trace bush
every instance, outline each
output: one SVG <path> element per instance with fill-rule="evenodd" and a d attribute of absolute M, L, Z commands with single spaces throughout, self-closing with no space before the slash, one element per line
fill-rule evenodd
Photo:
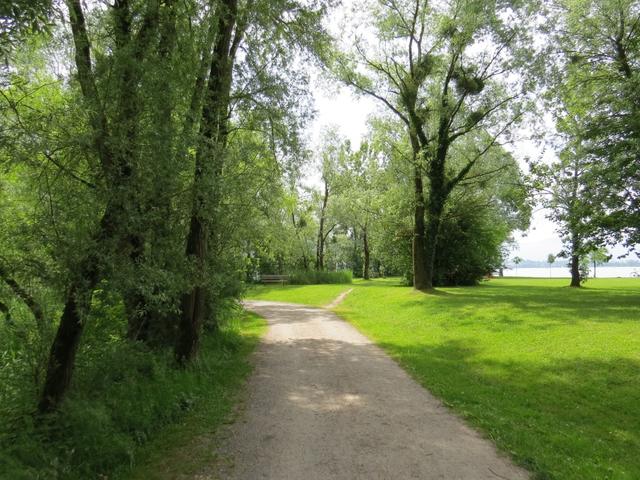
<path fill-rule="evenodd" d="M 184 420 L 192 412 L 206 411 L 209 424 L 213 426 L 225 416 L 232 406 L 234 392 L 251 368 L 245 359 L 259 338 L 252 332 L 262 321 L 250 313 L 240 319 L 241 313 L 230 320 L 214 335 L 204 335 L 198 362 L 186 369 L 176 369 L 171 349 L 153 350 L 142 344 L 129 342 L 116 333 L 124 328 L 124 320 L 96 306 L 79 354 L 77 370 L 73 385 L 59 412 L 36 420 L 33 415 L 37 393 L 32 385 L 23 378 L 29 366 L 2 355 L 0 380 L 10 380 L 10 373 L 19 376 L 0 397 L 8 402 L 0 406 L 0 479 L 57 479 L 116 478 L 127 471 L 139 461 L 141 448 L 151 440 L 162 435 L 164 429 Z"/>
<path fill-rule="evenodd" d="M 470 209 L 454 211 L 450 216 L 443 219 L 439 233 L 437 253 L 434 268 L 434 286 L 445 286 L 475 285 L 487 274 L 499 268 L 502 261 L 501 246 L 508 232 L 506 227 L 499 218 L 495 218 L 485 212 Z"/>
<path fill-rule="evenodd" d="M 352 284 L 353 273 L 349 270 L 342 270 L 340 271 L 300 271 L 289 275 L 289 284 L 300 285 L 325 284 Z"/>

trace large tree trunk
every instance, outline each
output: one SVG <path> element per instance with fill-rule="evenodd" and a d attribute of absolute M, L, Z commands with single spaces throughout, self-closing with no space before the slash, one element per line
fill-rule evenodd
<path fill-rule="evenodd" d="M 422 175 L 416 163 L 414 175 L 414 233 L 412 246 L 413 268 L 413 283 L 415 289 L 420 290 L 432 288 L 426 270 L 426 249 L 425 226 L 425 207 Z"/>
<path fill-rule="evenodd" d="M 75 358 L 89 308 L 93 291 L 97 284 L 97 275 L 95 270 L 95 265 L 90 267 L 87 263 L 86 267 L 92 268 L 94 272 L 84 274 L 70 289 L 52 347 L 50 351 L 45 383 L 38 407 L 39 412 L 44 413 L 55 410 L 64 396 L 70 384 L 75 363 Z"/>
<path fill-rule="evenodd" d="M 581 285 L 580 272 L 579 267 L 580 263 L 580 259 L 578 255 L 572 255 L 570 260 L 571 280 L 570 287 L 580 287 Z"/>
<path fill-rule="evenodd" d="M 219 178 L 222 172 L 228 134 L 228 115 L 233 66 L 237 49 L 242 35 L 242 29 L 236 26 L 238 18 L 237 0 L 224 0 L 219 4 L 217 33 L 202 112 L 199 143 L 196 158 L 194 181 L 194 200 L 187 242 L 186 256 L 195 260 L 197 273 L 193 287 L 183 295 L 181 302 L 181 312 L 178 334 L 175 347 L 175 357 L 180 364 L 187 364 L 197 355 L 202 327 L 205 319 L 207 298 L 206 269 L 210 233 L 211 216 L 219 199 Z M 208 188 L 213 188 L 214 192 L 207 192 Z"/>
<path fill-rule="evenodd" d="M 432 289 L 435 270 L 435 263 L 438 247 L 438 237 L 442 215 L 447 196 L 444 163 L 446 155 L 446 147 L 443 151 L 439 151 L 437 156 L 430 165 L 429 180 L 428 219 L 428 223 L 426 233 L 425 258 L 425 274 L 426 278 L 425 289 Z"/>
<path fill-rule="evenodd" d="M 363 230 L 363 251 L 364 255 L 363 272 L 363 280 L 370 280 L 370 254 L 367 229 L 366 226 Z"/>
<path fill-rule="evenodd" d="M 182 297 L 181 306 L 181 314 L 178 335 L 175 348 L 176 359 L 181 363 L 189 362 L 194 358 L 198 351 L 201 329 L 204 322 L 206 303 L 206 296 L 205 287 L 202 283 L 202 279 L 197 279 L 197 284 L 187 293 Z M 187 255 L 196 258 L 198 262 L 203 263 L 207 256 L 208 242 L 208 234 L 206 222 L 196 216 L 192 216 L 187 246 Z M 200 264 L 198 269 L 204 272 L 204 265 Z"/>

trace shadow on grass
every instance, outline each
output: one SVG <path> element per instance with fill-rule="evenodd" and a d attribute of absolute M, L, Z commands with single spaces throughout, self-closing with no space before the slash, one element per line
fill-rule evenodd
<path fill-rule="evenodd" d="M 466 316 L 470 318 L 469 323 L 477 323 L 480 319 L 476 314 L 483 311 L 485 321 L 500 322 L 506 325 L 523 324 L 525 320 L 521 314 L 528 314 L 540 316 L 531 327 L 537 329 L 559 324 L 576 324 L 586 320 L 603 323 L 622 323 L 640 320 L 640 296 L 635 290 L 574 289 L 551 286 L 510 286 L 497 284 L 451 289 L 441 294 L 430 296 L 439 302 L 435 304 L 418 297 L 409 299 L 399 303 L 399 308 L 424 308 L 426 318 L 435 308 L 448 310 L 450 318 L 463 323 Z M 526 318 L 527 323 L 531 323 L 531 318 Z"/>
<path fill-rule="evenodd" d="M 417 344 L 399 346 L 392 343 L 379 343 L 382 347 L 407 368 L 417 380 L 474 424 L 480 427 L 505 450 L 513 452 L 521 464 L 536 473 L 536 478 L 547 479 L 622 478 L 640 478 L 640 458 L 636 455 L 640 446 L 640 417 L 636 414 L 640 400 L 640 361 L 627 358 L 608 360 L 581 359 L 555 360 L 551 363 L 539 363 L 508 361 L 503 362 L 481 358 L 473 345 L 452 341 L 434 347 Z"/>

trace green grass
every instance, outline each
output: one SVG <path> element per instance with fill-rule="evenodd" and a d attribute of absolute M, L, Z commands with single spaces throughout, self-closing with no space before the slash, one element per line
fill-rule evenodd
<path fill-rule="evenodd" d="M 226 354 L 224 363 L 218 364 L 214 370 L 206 372 L 201 381 L 207 384 L 208 393 L 204 401 L 181 421 L 167 427 L 146 444 L 139 454 L 139 458 L 134 468 L 124 470 L 118 478 L 130 480 L 170 480 L 184 476 L 200 475 L 214 464 L 217 441 L 216 432 L 222 424 L 231 420 L 233 407 L 237 404 L 241 388 L 251 368 L 247 358 L 254 349 L 266 328 L 266 322 L 255 314 L 247 312 L 234 328 L 240 336 L 239 341 L 233 349 Z"/>
<path fill-rule="evenodd" d="M 420 293 L 387 281 L 356 282 L 354 290 L 336 310 L 382 347 L 420 382 L 488 436 L 540 479 L 640 479 L 640 279 L 590 279 L 582 290 L 567 288 L 567 279 L 493 279 L 478 287 L 444 288 L 433 294 Z M 304 291 L 302 303 L 313 297 L 331 296 L 326 286 L 316 286 Z M 295 301 L 295 291 L 287 291 L 286 301 Z M 276 292 L 270 291 L 269 298 L 278 299 Z"/>
<path fill-rule="evenodd" d="M 313 306 L 323 306 L 328 304 L 341 293 L 352 287 L 348 285 L 344 285 L 332 284 L 330 285 L 259 285 L 254 286 L 248 291 L 246 295 L 248 299 L 263 300 L 297 303 Z"/>

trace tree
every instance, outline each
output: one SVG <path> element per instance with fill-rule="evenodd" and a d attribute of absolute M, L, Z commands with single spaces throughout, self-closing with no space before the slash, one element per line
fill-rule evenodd
<path fill-rule="evenodd" d="M 593 266 L 593 278 L 596 278 L 597 274 L 597 265 L 602 264 L 608 262 L 611 257 L 608 253 L 607 248 L 601 247 L 593 250 L 589 253 L 589 259 Z"/>
<path fill-rule="evenodd" d="M 193 191 L 193 204 L 186 244 L 186 256 L 194 259 L 196 266 L 196 280 L 190 290 L 182 296 L 179 330 L 175 348 L 175 354 L 178 361 L 183 364 L 192 360 L 198 352 L 200 330 L 204 322 L 206 305 L 205 267 L 208 254 L 211 209 L 215 207 L 216 198 L 210 199 L 204 192 L 208 189 L 217 190 L 224 163 L 224 158 L 229 130 L 228 120 L 233 70 L 237 51 L 244 34 L 244 18 L 238 13 L 238 0 L 225 0 L 216 5 L 216 16 L 217 26 L 206 86 L 203 97 L 198 146 L 196 152 Z"/>
<path fill-rule="evenodd" d="M 512 260 L 515 266 L 516 272 L 516 276 L 517 274 L 517 269 L 519 264 L 523 262 L 523 260 L 521 257 L 517 256 L 516 256 L 512 258 Z"/>
<path fill-rule="evenodd" d="M 470 0 L 459 0 L 448 4 L 428 5 L 418 1 L 382 3 L 377 8 L 375 25 L 379 42 L 375 49 L 358 40 L 353 60 L 339 60 L 335 69 L 342 80 L 360 92 L 378 100 L 405 125 L 412 151 L 414 212 L 413 256 L 414 286 L 418 289 L 432 289 L 439 231 L 446 203 L 453 189 L 468 176 L 490 150 L 500 144 L 505 134 L 522 115 L 518 109 L 511 109 L 521 96 L 519 85 L 507 85 L 505 73 L 516 69 L 514 48 L 523 35 L 523 23 L 518 11 L 495 3 Z M 478 137 L 475 154 L 452 172 L 450 153 L 460 139 L 479 131 L 486 132 L 484 138 Z M 428 192 L 423 192 L 426 175 Z"/>
<path fill-rule="evenodd" d="M 547 261 L 547 262 L 549 265 L 549 269 L 550 279 L 551 277 L 551 268 L 556 259 L 556 256 L 552 254 L 548 254 Z"/>
<path fill-rule="evenodd" d="M 487 153 L 483 161 L 452 191 L 442 216 L 442 225 L 438 240 L 438 254 L 434 270 L 434 285 L 473 285 L 503 263 L 503 245 L 514 229 L 527 227 L 529 215 L 528 197 L 522 181 L 522 174 L 514 158 L 504 150 L 496 147 Z M 413 172 L 405 157 L 411 155 L 402 126 L 389 119 L 376 119 L 371 122 L 371 131 L 358 152 L 352 157 L 348 168 L 342 169 L 347 187 L 342 193 L 344 197 L 337 200 L 340 223 L 348 225 L 359 223 L 367 224 L 367 236 L 371 238 L 371 254 L 377 269 L 384 268 L 385 273 L 404 276 L 413 284 L 411 251 L 412 225 L 412 200 L 405 194 L 413 180 Z M 475 153 L 475 137 L 470 135 L 452 149 L 449 163 L 456 169 Z"/>
<path fill-rule="evenodd" d="M 114 101 L 113 119 L 101 99 L 100 87 L 92 57 L 92 46 L 88 32 L 84 9 L 79 0 L 66 0 L 75 50 L 75 65 L 82 98 L 86 107 L 93 151 L 100 164 L 106 192 L 109 198 L 92 240 L 93 244 L 78 264 L 76 275 L 67 289 L 67 296 L 56 335 L 51 348 L 46 378 L 39 406 L 40 412 L 47 412 L 56 408 L 69 387 L 77 350 L 89 310 L 94 289 L 104 277 L 106 266 L 101 257 L 107 253 L 121 254 L 125 251 L 135 251 L 139 238 L 131 231 L 128 216 L 135 203 L 131 196 L 136 192 L 133 151 L 139 90 L 138 85 L 141 72 L 140 64 L 146 55 L 154 53 L 149 44 L 152 37 L 151 31 L 159 28 L 157 13 L 160 6 L 151 4 L 145 11 L 138 31 L 132 31 L 130 6 L 127 1 L 117 2 L 111 12 L 114 29 L 114 48 L 113 59 L 120 93 Z M 163 8 L 170 9 L 174 7 L 169 2 Z"/>
<path fill-rule="evenodd" d="M 241 104 L 247 103 L 263 117 L 258 120 L 263 124 L 248 127 L 269 129 L 271 145 L 276 150 L 277 134 L 287 117 L 285 108 L 274 108 L 271 101 L 277 107 L 295 108 L 287 99 L 292 89 L 297 88 L 295 74 L 287 78 L 286 73 L 294 58 L 292 47 L 297 46 L 307 51 L 318 53 L 322 48 L 324 30 L 320 23 L 325 10 L 322 3 L 307 6 L 294 2 L 261 2 L 226 0 L 216 3 L 216 26 L 212 56 L 202 55 L 208 61 L 208 71 L 204 89 L 195 158 L 193 198 L 186 253 L 195 265 L 194 281 L 182 297 L 180 326 L 175 347 L 175 355 L 179 363 L 186 364 L 197 354 L 201 329 L 206 316 L 207 298 L 210 294 L 207 282 L 207 265 L 210 237 L 218 235 L 215 216 L 221 207 L 222 178 L 225 169 L 234 100 Z M 236 67 L 238 50 L 243 42 L 252 47 L 254 55 L 246 55 L 242 64 Z M 237 93 L 232 91 L 235 78 L 253 76 Z M 290 22 L 279 22 L 281 16 L 291 16 Z M 296 125 L 291 125 L 292 132 L 297 131 Z"/>
<path fill-rule="evenodd" d="M 637 160 L 640 152 L 640 102 L 637 92 L 640 85 L 640 6 L 634 0 L 559 0 L 549 3 L 549 16 L 553 16 L 551 42 L 559 47 L 557 62 L 549 62 L 556 67 L 556 74 L 547 76 L 552 80 L 551 97 L 562 105 L 556 116 L 572 124 L 571 132 L 574 141 L 580 145 L 582 155 L 590 159 L 590 165 L 584 174 L 589 178 L 591 220 L 600 241 L 610 243 L 623 242 L 629 250 L 634 250 L 639 242 L 640 212 L 640 167 Z"/>
<path fill-rule="evenodd" d="M 354 266 L 361 265 L 361 275 L 367 281 L 371 276 L 372 250 L 372 231 L 382 206 L 381 197 L 387 185 L 383 178 L 383 170 L 379 159 L 380 154 L 373 138 L 374 132 L 370 130 L 357 151 L 344 156 L 340 165 L 337 179 L 340 186 L 340 191 L 336 201 L 336 216 L 341 225 L 350 227 L 352 231 L 351 235 L 354 242 Z"/>
<path fill-rule="evenodd" d="M 538 190 L 543 194 L 540 198 L 541 203 L 548 210 L 547 217 L 558 225 L 558 232 L 563 242 L 563 249 L 558 256 L 569 259 L 571 278 L 570 287 L 580 287 L 583 277 L 580 272 L 580 259 L 597 245 L 596 226 L 592 218 L 591 189 L 590 177 L 587 173 L 590 163 L 581 147 L 574 142 L 567 144 L 560 154 L 558 161 L 548 165 L 541 164 L 532 167 L 532 171 L 537 175 Z"/>
<path fill-rule="evenodd" d="M 324 133 L 319 161 L 320 165 L 322 186 L 322 190 L 319 196 L 318 221 L 318 231 L 316 245 L 316 255 L 315 266 L 316 270 L 325 270 L 325 245 L 328 237 L 338 224 L 334 221 L 331 226 L 327 226 L 329 209 L 329 198 L 335 194 L 339 187 L 338 178 L 338 172 L 340 165 L 344 164 L 346 156 L 350 155 L 350 145 L 349 141 L 340 136 L 336 129 L 330 129 Z"/>

